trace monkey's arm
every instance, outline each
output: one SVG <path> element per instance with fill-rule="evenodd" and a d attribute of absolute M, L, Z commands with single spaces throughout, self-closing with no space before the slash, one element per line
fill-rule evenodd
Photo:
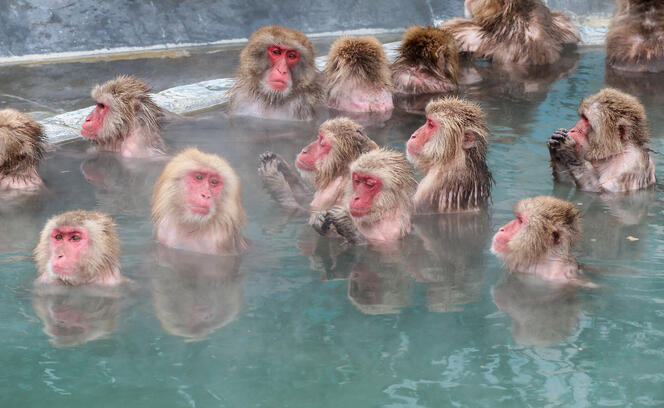
<path fill-rule="evenodd" d="M 547 142 L 547 146 L 549 149 L 554 178 L 559 181 L 566 178 L 571 178 L 580 190 L 595 192 L 602 192 L 604 188 L 600 185 L 599 174 L 589 161 L 583 159 L 580 152 L 576 149 L 576 142 L 567 134 L 567 130 L 558 128 Z"/>
<path fill-rule="evenodd" d="M 328 210 L 312 214 L 310 221 L 310 223 L 315 230 L 324 235 L 329 231 L 330 226 L 334 226 L 338 234 L 344 237 L 350 244 L 357 245 L 362 245 L 367 243 L 367 241 L 363 234 L 357 228 L 346 208 L 339 206 L 335 206 Z"/>
<path fill-rule="evenodd" d="M 302 183 L 288 163 L 280 156 L 272 152 L 266 152 L 260 155 L 260 163 L 258 172 L 262 179 L 265 188 L 275 201 L 285 208 L 304 210 L 306 206 L 299 203 L 309 203 L 313 199 L 313 195 L 309 189 Z"/>

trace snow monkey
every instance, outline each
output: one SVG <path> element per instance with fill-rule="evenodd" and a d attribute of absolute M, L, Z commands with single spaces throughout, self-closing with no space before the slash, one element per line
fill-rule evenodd
<path fill-rule="evenodd" d="M 428 94 L 448 92 L 453 92 L 458 90 L 457 76 L 459 68 L 458 53 L 454 38 L 448 31 L 432 27 L 411 26 L 404 33 L 398 56 L 391 66 L 392 78 L 396 94 Z"/>
<path fill-rule="evenodd" d="M 45 140 L 42 127 L 36 120 L 13 109 L 2 109 L 0 113 L 0 190 L 37 190 L 42 184 L 42 180 L 38 174 L 37 169 L 45 151 Z"/>
<path fill-rule="evenodd" d="M 314 115 L 314 106 L 323 104 L 324 92 L 319 80 L 320 75 L 315 66 L 315 53 L 313 45 L 302 32 L 274 25 L 263 27 L 254 32 L 240 55 L 240 63 L 235 84 L 230 91 L 230 110 L 236 114 L 278 119 L 310 120 Z"/>
<path fill-rule="evenodd" d="M 319 128 L 317 139 L 304 147 L 297 157 L 295 164 L 303 179 L 317 189 L 312 195 L 307 186 L 301 182 L 289 164 L 280 156 L 269 151 L 261 155 L 259 171 L 265 187 L 270 194 L 281 206 L 291 209 L 303 209 L 298 201 L 309 203 L 310 209 L 319 211 L 328 209 L 335 205 L 342 205 L 346 192 L 346 185 L 350 178 L 349 165 L 362 154 L 378 147 L 376 143 L 367 137 L 359 124 L 347 118 L 336 118 L 325 121 Z"/>
<path fill-rule="evenodd" d="M 513 209 L 516 218 L 505 225 L 494 235 L 491 251 L 502 260 L 509 269 L 517 272 L 535 274 L 546 280 L 562 281 L 577 279 L 579 266 L 571 251 L 581 236 L 581 219 L 578 211 L 572 203 L 549 196 L 539 196 L 523 199 L 516 203 Z"/>
<path fill-rule="evenodd" d="M 81 134 L 88 139 L 102 150 L 120 152 L 122 156 L 141 158 L 165 154 L 166 147 L 160 135 L 161 124 L 166 112 L 155 103 L 150 96 L 150 88 L 140 79 L 130 76 L 122 75 L 101 85 L 95 86 L 91 93 L 92 97 L 97 103 L 96 107 L 87 117 L 82 125 Z"/>
<path fill-rule="evenodd" d="M 315 220 L 312 225 L 319 233 L 325 234 L 333 224 L 337 232 L 353 244 L 393 242 L 407 235 L 411 229 L 411 215 L 413 211 L 412 197 L 417 185 L 412 168 L 402 153 L 379 148 L 363 154 L 350 165 L 351 179 L 347 184 L 349 198 L 345 207 L 336 206 L 328 210 L 314 214 Z"/>
<path fill-rule="evenodd" d="M 488 137 L 484 113 L 478 105 L 453 97 L 446 97 L 429 102 L 426 108 L 426 123 L 413 134 L 407 143 L 407 157 L 424 175 L 413 198 L 417 213 L 435 213 L 478 210 L 487 206 L 490 199 L 493 177 L 486 164 Z"/>
<path fill-rule="evenodd" d="M 90 211 L 76 210 L 57 215 L 48 220 L 41 232 L 39 242 L 34 250 L 34 254 L 39 273 L 36 283 L 74 285 L 93 284 L 109 286 L 121 283 L 125 280 L 122 276 L 119 269 L 119 261 L 120 245 L 114 222 L 106 215 L 98 212 Z"/>
<path fill-rule="evenodd" d="M 246 248 L 246 243 L 241 231 L 245 218 L 242 202 L 240 180 L 230 165 L 219 156 L 203 153 L 194 148 L 189 148 L 180 153 L 167 164 L 156 183 L 152 198 L 152 215 L 155 227 L 155 236 L 159 242 L 169 247 L 208 254 L 232 254 L 240 252 Z"/>
<path fill-rule="evenodd" d="M 607 88 L 582 100 L 578 110 L 580 119 L 571 130 L 558 129 L 547 142 L 549 150 L 554 179 L 557 181 L 571 179 L 580 189 L 595 192 L 623 192 L 645 188 L 655 183 L 655 165 L 649 154 L 648 144 L 649 138 L 646 114 L 644 108 L 636 98 L 612 88 Z"/>
<path fill-rule="evenodd" d="M 324 72 L 326 76 L 328 107 L 342 111 L 353 112 L 391 112 L 393 108 L 391 75 L 386 55 L 380 42 L 374 37 L 343 37 L 338 39 L 332 44 Z"/>
<path fill-rule="evenodd" d="M 566 16 L 557 11 L 551 11 L 539 0 L 465 0 L 466 16 L 471 19 L 455 18 L 443 24 L 442 28 L 449 30 L 455 38 L 459 51 L 470 53 L 479 58 L 486 57 L 499 64 L 542 65 L 555 63 L 560 57 L 564 44 L 580 42 L 580 36 L 577 29 Z"/>
<path fill-rule="evenodd" d="M 606 39 L 606 61 L 609 66 L 617 69 L 626 71 L 659 72 L 664 71 L 664 8 L 660 0 L 618 0 Z"/>

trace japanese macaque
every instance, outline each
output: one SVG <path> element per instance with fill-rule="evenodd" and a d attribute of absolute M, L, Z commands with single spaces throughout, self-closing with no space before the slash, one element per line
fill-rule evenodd
<path fill-rule="evenodd" d="M 571 251 L 581 236 L 581 218 L 579 212 L 572 203 L 549 196 L 538 196 L 538 197 L 522 199 L 513 208 L 516 218 L 505 225 L 494 235 L 491 250 L 495 255 L 502 259 L 506 266 L 512 271 L 537 275 L 546 280 L 565 282 L 578 279 L 579 266 Z"/>
<path fill-rule="evenodd" d="M 455 41 L 451 34 L 445 30 L 432 27 L 413 26 L 407 29 L 403 36 L 398 56 L 391 66 L 392 78 L 396 94 L 429 94 L 458 91 L 457 75 L 459 68 L 458 54 Z"/>
<path fill-rule="evenodd" d="M 261 28 L 254 32 L 240 55 L 240 64 L 235 84 L 230 91 L 230 110 L 237 114 L 276 119 L 310 120 L 314 115 L 314 107 L 324 103 L 324 91 L 318 80 L 320 75 L 315 66 L 314 47 L 307 37 L 298 31 L 274 25 Z"/>
<path fill-rule="evenodd" d="M 134 77 L 122 75 L 92 89 L 91 96 L 98 103 L 93 111 L 88 115 L 82 125 L 81 134 L 100 149 L 118 152 L 124 157 L 142 158 L 165 154 L 166 147 L 160 135 L 162 121 L 166 112 L 156 104 L 149 95 L 150 89 L 144 82 Z"/>
<path fill-rule="evenodd" d="M 466 15 L 471 19 L 455 18 L 443 24 L 442 28 L 449 30 L 455 38 L 459 51 L 469 53 L 478 58 L 486 57 L 499 64 L 536 65 L 554 64 L 560 57 L 565 43 L 577 44 L 580 40 L 579 32 L 569 19 L 560 12 L 550 10 L 539 0 L 465 0 Z"/>
<path fill-rule="evenodd" d="M 45 151 L 45 140 L 42 127 L 36 120 L 13 109 L 2 109 L 0 113 L 0 190 L 20 190 L 33 191 L 38 189 L 42 184 L 42 180 L 38 174 L 37 169 Z"/>
<path fill-rule="evenodd" d="M 295 164 L 305 183 L 301 182 L 289 164 L 280 156 L 269 151 L 260 156 L 259 173 L 268 192 L 281 206 L 291 209 L 303 209 L 299 202 L 307 202 L 310 209 L 319 211 L 328 209 L 335 205 L 343 205 L 346 192 L 346 186 L 350 178 L 349 165 L 362 154 L 378 147 L 376 143 L 367 137 L 359 124 L 347 118 L 336 118 L 325 121 L 319 128 L 317 139 L 302 149 L 298 155 Z M 312 196 L 307 184 L 315 186 L 316 191 Z"/>
<path fill-rule="evenodd" d="M 380 42 L 375 37 L 342 37 L 332 44 L 324 72 L 326 77 L 328 105 L 331 108 L 348 112 L 388 112 L 393 110 L 391 73 L 388 64 L 386 55 Z"/>
<path fill-rule="evenodd" d="M 607 88 L 584 99 L 578 109 L 580 120 L 569 132 L 565 129 L 558 129 L 546 143 L 549 149 L 554 179 L 558 181 L 571 180 L 582 190 L 594 192 L 623 192 L 645 188 L 655 183 L 655 165 L 649 154 L 649 135 L 645 110 L 636 98 L 611 88 Z"/>
<path fill-rule="evenodd" d="M 246 249 L 246 243 L 241 230 L 245 220 L 245 214 L 242 206 L 241 187 L 240 180 L 230 165 L 219 156 L 203 153 L 193 147 L 185 150 L 169 161 L 156 183 L 152 198 L 152 215 L 155 227 L 155 235 L 157 240 L 164 245 L 179 249 L 215 255 L 237 253 Z"/>
<path fill-rule="evenodd" d="M 411 215 L 413 211 L 412 196 L 417 185 L 413 171 L 403 154 L 380 148 L 363 154 L 350 165 L 351 179 L 347 184 L 348 198 L 346 206 L 334 206 L 330 210 L 314 213 L 310 222 L 319 233 L 326 234 L 332 225 L 350 244 L 377 243 L 392 243 L 405 236 L 411 231 Z"/>
<path fill-rule="evenodd" d="M 77 210 L 57 215 L 48 220 L 41 232 L 39 242 L 34 250 L 34 254 L 39 274 L 35 283 L 74 285 L 91 284 L 109 286 L 117 285 L 125 281 L 119 270 L 119 259 L 120 247 L 119 240 L 113 221 L 106 215 L 98 212 Z"/>
<path fill-rule="evenodd" d="M 488 142 L 488 132 L 485 121 L 485 114 L 478 105 L 453 97 L 448 97 L 429 102 L 426 109 L 426 123 L 413 133 L 407 144 L 407 157 L 424 175 L 413 198 L 417 213 L 435 213 L 465 211 L 472 211 L 487 207 L 490 198 L 493 179 L 486 163 L 486 157 Z"/>
<path fill-rule="evenodd" d="M 660 0 L 618 0 L 606 39 L 606 61 L 608 66 L 619 70 L 645 72 L 664 72 L 664 8 Z"/>

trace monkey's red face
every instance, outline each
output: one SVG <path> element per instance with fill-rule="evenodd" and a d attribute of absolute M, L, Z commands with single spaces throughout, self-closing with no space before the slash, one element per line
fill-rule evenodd
<path fill-rule="evenodd" d="M 211 169 L 201 168 L 202 169 L 193 170 L 187 173 L 185 180 L 185 187 L 186 203 L 189 210 L 193 213 L 203 215 L 208 215 L 214 208 L 214 203 L 216 198 L 221 192 L 223 185 L 223 180 L 217 172 Z"/>
<path fill-rule="evenodd" d="M 377 195 L 382 189 L 382 183 L 381 179 L 373 175 L 354 172 L 352 175 L 352 180 L 353 194 L 351 197 L 349 205 L 351 215 L 355 217 L 361 217 L 367 215 L 370 211 L 374 200 Z"/>
<path fill-rule="evenodd" d="M 76 276 L 81 268 L 89 247 L 89 236 L 87 232 L 84 228 L 68 226 L 64 226 L 55 228 L 51 231 L 50 240 L 51 257 L 50 264 L 52 273 L 61 279 L 69 281 L 75 280 Z"/>
<path fill-rule="evenodd" d="M 272 89 L 278 91 L 284 91 L 290 88 L 292 83 L 291 70 L 296 66 L 300 59 L 300 55 L 297 50 L 284 47 L 279 45 L 273 44 L 267 48 L 267 52 L 271 67 L 268 72 L 266 80 L 267 85 Z"/>
<path fill-rule="evenodd" d="M 590 134 L 593 130 L 588 120 L 584 114 L 581 118 L 575 125 L 567 134 L 576 142 L 576 149 L 579 151 L 587 151 L 589 146 L 588 138 Z"/>
<path fill-rule="evenodd" d="M 516 218 L 505 225 L 495 234 L 493 238 L 492 249 L 498 254 L 502 253 L 506 253 L 508 249 L 507 246 L 510 241 L 521 229 L 525 224 L 527 220 L 526 216 L 522 214 L 516 214 Z"/>
<path fill-rule="evenodd" d="M 319 132 L 317 140 L 304 147 L 297 157 L 296 162 L 296 166 L 300 169 L 306 171 L 314 171 L 318 167 L 316 163 L 326 158 L 333 146 L 332 140 L 322 132 Z"/>
<path fill-rule="evenodd" d="M 106 117 L 109 111 L 109 106 L 103 103 L 98 103 L 94 110 L 87 116 L 82 126 L 81 133 L 84 137 L 92 139 L 96 138 L 103 125 L 105 117 Z"/>
<path fill-rule="evenodd" d="M 409 155 L 415 156 L 419 155 L 424 146 L 430 139 L 438 130 L 439 126 L 438 122 L 431 118 L 427 116 L 426 123 L 414 132 L 407 143 L 407 151 Z"/>

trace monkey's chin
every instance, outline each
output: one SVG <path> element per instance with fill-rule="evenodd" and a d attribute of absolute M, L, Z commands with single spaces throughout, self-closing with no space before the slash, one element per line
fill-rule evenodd
<path fill-rule="evenodd" d="M 411 150 L 407 149 L 406 152 L 406 157 L 409 162 L 414 165 L 417 166 L 418 162 L 418 158 L 419 152 L 414 154 L 409 151 Z"/>
<path fill-rule="evenodd" d="M 503 258 L 504 256 L 504 252 L 506 248 L 502 247 L 502 244 L 498 243 L 494 240 L 493 240 L 491 245 L 490 252 L 499 258 Z"/>
<path fill-rule="evenodd" d="M 315 186 L 315 172 L 302 169 L 298 166 L 296 166 L 296 168 L 300 176 L 305 183 L 309 186 Z"/>

